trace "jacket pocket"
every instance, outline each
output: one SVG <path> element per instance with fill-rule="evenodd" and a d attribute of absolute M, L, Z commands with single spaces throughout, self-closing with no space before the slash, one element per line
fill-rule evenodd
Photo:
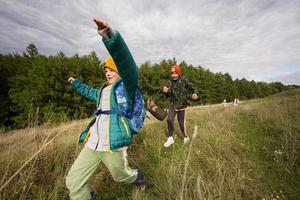
<path fill-rule="evenodd" d="M 128 125 L 125 120 L 123 116 L 120 116 L 120 120 L 125 130 L 126 135 L 129 136 L 130 136 L 130 133 Z"/>
<path fill-rule="evenodd" d="M 89 138 L 89 131 L 91 126 L 95 123 L 96 119 L 95 116 L 89 123 L 82 133 L 80 135 L 78 139 L 80 144 L 81 143 L 82 143 L 86 141 L 87 139 L 88 136 Z"/>

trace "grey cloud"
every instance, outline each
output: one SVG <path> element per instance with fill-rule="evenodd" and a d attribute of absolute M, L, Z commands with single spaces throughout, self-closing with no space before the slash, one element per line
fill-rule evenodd
<path fill-rule="evenodd" d="M 94 2 L 86 1 L 10 1 L 0 0 L 1 4 L 0 13 L 1 17 L 0 22 L 1 27 L 5 27 L 0 30 L 1 53 L 6 53 L 13 50 L 22 51 L 28 42 L 33 42 L 47 54 L 54 54 L 61 50 L 69 56 L 76 53 L 85 54 L 95 50 L 101 59 L 108 55 L 96 33 L 95 26 L 91 20 L 92 16 L 98 16 L 109 22 L 111 26 L 119 30 L 122 34 L 135 57 L 138 65 L 146 61 L 157 62 L 164 58 L 171 58 L 176 57 L 179 62 L 183 60 L 194 65 L 201 65 L 213 71 L 229 72 L 235 78 L 252 78 L 259 74 L 269 73 L 276 69 L 291 63 L 300 64 L 300 0 L 278 1 L 274 0 L 264 1 L 255 0 L 251 1 L 228 0 L 224 1 L 217 0 L 185 1 L 180 0 L 170 1 L 147 0 L 141 1 L 137 0 L 129 1 L 98 1 Z M 270 78 L 265 76 L 266 81 Z"/>
<path fill-rule="evenodd" d="M 300 70 L 292 73 L 288 73 L 278 76 L 273 77 L 268 79 L 267 81 L 270 82 L 274 82 L 279 81 L 285 84 L 291 84 L 291 85 L 293 84 L 300 85 Z"/>

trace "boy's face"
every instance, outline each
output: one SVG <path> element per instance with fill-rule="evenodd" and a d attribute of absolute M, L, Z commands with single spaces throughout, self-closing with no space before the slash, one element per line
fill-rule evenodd
<path fill-rule="evenodd" d="M 172 81 L 173 80 L 178 80 L 179 78 L 179 74 L 177 74 L 177 73 L 172 71 L 171 74 Z"/>
<path fill-rule="evenodd" d="M 120 78 L 119 74 L 116 72 L 107 67 L 104 68 L 106 79 L 107 79 L 107 83 L 110 85 L 112 84 Z"/>

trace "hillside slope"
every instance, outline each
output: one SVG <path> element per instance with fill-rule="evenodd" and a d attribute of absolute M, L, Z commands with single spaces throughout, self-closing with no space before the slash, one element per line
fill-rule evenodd
<path fill-rule="evenodd" d="M 90 182 L 91 188 L 97 192 L 100 199 L 207 199 L 298 199 L 300 195 L 300 94 L 300 90 L 292 90 L 271 97 L 243 102 L 236 108 L 230 107 L 225 111 L 218 107 L 199 107 L 187 110 L 187 129 L 189 134 L 196 136 L 185 147 L 176 121 L 176 128 L 175 145 L 170 148 L 164 148 L 163 143 L 165 139 L 166 123 L 152 119 L 147 121 L 139 135 L 134 136 L 134 141 L 129 150 L 129 157 L 130 165 L 140 164 L 149 180 L 149 187 L 143 192 L 137 190 L 131 185 L 127 185 L 114 182 L 107 169 L 101 163 Z M 0 185 L 3 186 L 9 179 L 23 164 L 52 138 L 56 136 L 41 152 L 38 156 L 31 160 L 9 184 L 0 192 L 0 199 L 68 199 L 68 192 L 64 184 L 64 177 L 83 146 L 76 144 L 78 134 L 89 120 L 80 120 L 60 125 L 56 127 L 46 126 L 14 131 L 0 135 Z"/>

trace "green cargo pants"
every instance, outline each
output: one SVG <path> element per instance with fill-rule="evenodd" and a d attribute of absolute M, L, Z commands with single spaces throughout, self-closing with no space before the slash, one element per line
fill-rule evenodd
<path fill-rule="evenodd" d="M 98 164 L 102 161 L 109 170 L 114 180 L 118 182 L 132 183 L 136 180 L 137 176 L 137 171 L 133 169 L 129 168 L 127 158 L 127 150 L 116 151 L 110 152 L 100 152 L 84 147 L 75 161 L 68 174 L 66 178 L 66 185 L 70 192 L 70 198 L 76 200 L 86 200 L 91 198 L 90 191 L 87 182 L 89 178 L 97 168 Z"/>

